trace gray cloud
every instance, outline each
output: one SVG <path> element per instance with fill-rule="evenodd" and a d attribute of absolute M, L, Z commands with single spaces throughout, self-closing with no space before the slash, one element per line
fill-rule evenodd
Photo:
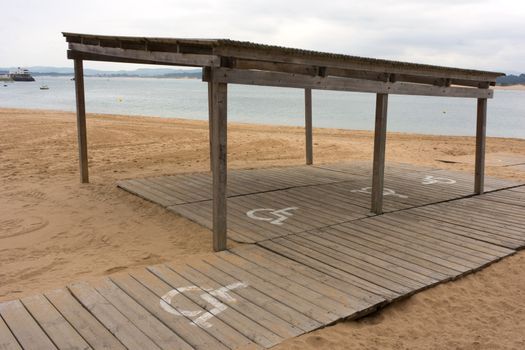
<path fill-rule="evenodd" d="M 281 0 L 229 1 L 179 0 L 121 1 L 95 0 L 78 2 L 61 0 L 38 1 L 18 0 L 3 3 L 0 34 L 5 44 L 0 47 L 0 66 L 29 65 L 71 65 L 65 58 L 66 45 L 59 32 L 66 31 L 107 34 L 177 37 L 220 37 L 366 56 L 444 65 L 512 72 L 525 70 L 523 63 L 525 56 L 525 6 L 522 1 L 464 0 L 418 1 L 414 0 L 322 1 L 287 1 Z M 94 67 L 110 67 L 103 63 L 89 63 Z M 112 68 L 125 68 L 130 66 L 111 64 Z"/>

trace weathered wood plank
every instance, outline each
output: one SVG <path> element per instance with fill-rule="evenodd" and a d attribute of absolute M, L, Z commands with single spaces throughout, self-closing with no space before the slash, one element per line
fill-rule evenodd
<path fill-rule="evenodd" d="M 314 65 L 308 64 L 300 64 L 273 62 L 259 60 L 236 58 L 230 68 L 243 69 L 251 69 L 278 72 L 300 74 L 314 76 L 318 75 L 329 76 L 345 77 L 381 81 L 401 81 L 422 84 L 427 84 L 441 86 L 450 86 L 450 83 L 456 86 L 460 86 L 479 87 L 483 86 L 494 85 L 493 82 L 474 80 L 470 79 L 450 79 L 415 75 L 411 74 L 393 74 L 375 71 L 365 70 L 348 69 L 333 67 L 324 67 L 324 74 L 321 74 L 321 68 Z"/>
<path fill-rule="evenodd" d="M 287 240 L 294 243 L 298 249 L 306 254 L 334 267 L 361 277 L 373 283 L 400 293 L 405 293 L 422 288 L 425 285 L 420 282 L 405 277 L 398 273 L 389 270 L 383 267 L 375 265 L 361 258 L 341 253 L 323 245 L 309 240 L 304 237 L 293 235 L 280 240 Z"/>
<path fill-rule="evenodd" d="M 247 287 L 236 289 L 235 293 L 261 308 L 265 309 L 272 314 L 302 331 L 298 333 L 308 332 L 319 327 L 320 323 L 278 300 L 274 299 L 264 291 L 260 291 L 248 283 Z M 238 277 L 223 271 L 203 260 L 195 260 L 197 259 L 186 262 L 190 267 L 211 278 L 222 285 L 229 285 L 239 282 Z M 169 268 L 176 269 L 176 265 L 168 264 Z"/>
<path fill-rule="evenodd" d="M 93 287 L 137 327 L 160 347 L 163 349 L 171 349 L 175 348 L 185 350 L 193 349 L 191 346 L 138 303 L 117 286 L 110 279 L 103 279 L 103 280 L 92 283 Z"/>
<path fill-rule="evenodd" d="M 349 229 L 356 230 L 366 235 L 375 241 L 377 240 L 383 244 L 395 247 L 398 249 L 420 258 L 428 260 L 458 272 L 457 275 L 468 272 L 471 268 L 470 264 L 465 265 L 465 261 L 456 259 L 454 256 L 438 250 L 435 250 L 431 247 L 420 245 L 413 241 L 407 240 L 407 238 L 399 235 L 393 234 L 390 230 L 386 230 L 381 227 L 377 227 L 366 224 L 362 222 L 353 222 L 352 225 L 343 224 L 337 226 L 337 229 L 349 233 L 345 230 Z"/>
<path fill-rule="evenodd" d="M 487 98 L 478 98 L 477 103 L 476 145 L 475 166 L 475 177 L 474 192 L 477 194 L 482 194 L 484 191 L 484 179 L 485 157 L 486 129 L 487 107 Z"/>
<path fill-rule="evenodd" d="M 208 91 L 208 96 L 207 94 L 208 102 L 208 127 L 209 147 L 210 167 L 210 171 L 213 171 L 214 167 L 213 166 L 213 150 L 212 152 L 213 146 L 213 86 L 211 82 L 207 83 Z M 203 68 L 203 77 L 205 73 L 210 74 L 209 68 Z"/>
<path fill-rule="evenodd" d="M 45 293 L 46 297 L 61 314 L 75 329 L 93 349 L 126 349 L 119 340 L 115 337 L 87 310 L 73 297 L 67 289 L 63 288 Z"/>
<path fill-rule="evenodd" d="M 343 304 L 320 293 L 299 283 L 294 282 L 292 279 L 285 278 L 279 275 L 274 272 L 272 266 L 266 267 L 260 266 L 250 261 L 252 259 L 246 259 L 228 252 L 220 254 L 221 258 L 238 267 L 250 272 L 267 281 L 270 283 L 289 291 L 297 296 L 306 300 L 313 304 L 320 306 L 325 310 L 336 315 L 340 318 L 343 318 L 353 314 L 358 311 L 355 307 Z"/>
<path fill-rule="evenodd" d="M 80 177 L 81 183 L 88 183 L 89 181 L 88 161 L 87 144 L 87 133 L 86 120 L 85 103 L 84 84 L 83 61 L 79 59 L 75 59 L 74 62 L 75 87 L 76 99 L 77 131 L 78 145 L 79 157 Z"/>
<path fill-rule="evenodd" d="M 272 271 L 284 277 L 309 288 L 313 289 L 322 294 L 328 297 L 339 301 L 357 309 L 370 310 L 379 304 L 384 303 L 383 299 L 356 286 L 336 279 L 289 259 L 257 246 L 243 246 L 243 247 L 230 249 L 231 252 L 260 265 L 266 268 L 271 268 Z M 356 315 L 362 314 L 357 312 Z"/>
<path fill-rule="evenodd" d="M 184 282 L 181 286 L 174 287 L 164 281 L 148 270 L 140 270 L 132 272 L 132 277 L 145 286 L 156 295 L 165 307 L 171 307 L 176 310 L 179 314 L 172 314 L 171 317 L 184 317 L 190 320 L 189 324 L 196 328 L 202 329 L 222 344 L 231 349 L 244 347 L 253 344 L 249 339 L 239 332 L 233 327 L 214 314 L 219 310 L 212 310 L 217 306 L 205 303 L 201 303 L 201 298 L 192 294 L 194 287 Z M 198 292 L 199 287 L 195 286 Z M 209 306 L 210 310 L 205 309 Z"/>
<path fill-rule="evenodd" d="M 39 294 L 38 295 L 27 297 L 21 300 L 26 308 L 53 342 L 59 349 L 92 349 L 71 325 L 53 306 L 43 295 Z"/>
<path fill-rule="evenodd" d="M 395 245 L 365 234 L 357 230 L 352 230 L 348 228 L 342 228 L 338 225 L 328 228 L 326 228 L 319 232 L 330 233 L 322 235 L 327 239 L 343 245 L 349 245 L 357 249 L 362 249 L 362 251 L 369 251 L 369 253 L 378 257 L 386 255 L 407 261 L 416 265 L 419 271 L 432 271 L 428 274 L 434 278 L 444 280 L 458 275 L 458 271 L 440 265 L 428 259 L 419 256 L 402 247 Z"/>
<path fill-rule="evenodd" d="M 219 57 L 212 55 L 208 55 L 181 53 L 153 51 L 126 49 L 111 47 L 107 47 L 74 43 L 69 43 L 69 51 L 95 55 L 100 55 L 104 56 L 109 60 L 116 58 L 126 59 L 130 61 L 136 60 L 141 63 L 148 62 L 154 62 L 158 64 L 163 64 L 200 67 L 217 67 L 220 65 L 220 61 Z M 90 56 L 86 56 L 88 59 Z"/>
<path fill-rule="evenodd" d="M 228 235 L 234 241 L 250 243 L 361 219 L 370 215 L 371 189 L 369 179 L 371 164 L 366 162 L 342 163 L 317 166 L 305 166 L 231 171 L 228 176 L 227 207 Z M 466 174 L 397 163 L 384 168 L 385 179 L 382 211 L 385 213 L 471 196 L 473 179 Z M 118 184 L 131 192 L 160 204 L 213 231 L 212 179 L 208 173 L 198 173 L 138 180 L 128 180 Z M 507 227 L 512 228 L 517 224 L 522 225 L 524 221 L 513 209 L 521 203 L 516 191 L 515 199 L 503 198 L 515 206 L 501 205 L 493 206 L 483 205 L 489 201 L 477 202 L 478 210 L 484 213 L 486 222 L 490 225 L 505 217 Z M 289 207 L 297 207 L 281 225 L 272 224 L 264 220 L 257 220 L 246 215 L 252 210 L 270 208 L 277 210 Z M 515 247 L 519 240 L 508 235 L 522 235 L 514 229 L 505 233 L 507 237 L 483 236 L 493 243 L 499 239 Z M 471 211 L 466 200 L 447 203 L 447 208 L 457 207 L 457 212 Z M 486 187 L 492 186 L 497 187 L 516 184 L 503 180 L 487 178 Z M 271 218 L 277 215 L 267 212 L 258 212 L 259 216 Z M 479 231 L 482 236 L 486 231 Z"/>
<path fill-rule="evenodd" d="M 171 270 L 176 272 L 189 280 L 193 283 L 202 286 L 204 285 L 214 290 L 214 295 L 223 302 L 245 316 L 251 319 L 283 339 L 284 339 L 302 334 L 304 331 L 280 318 L 253 302 L 245 298 L 238 293 L 235 287 L 239 286 L 244 289 L 244 286 L 238 283 L 228 284 L 225 286 L 215 281 L 216 276 L 212 273 L 209 277 L 206 273 L 210 269 L 203 268 L 203 264 L 193 263 L 189 260 L 186 264 L 171 264 Z M 227 295 L 220 293 L 229 285 Z M 228 297 L 230 294 L 232 298 Z"/>
<path fill-rule="evenodd" d="M 443 258 L 448 262 L 454 262 L 458 264 L 472 268 L 476 267 L 487 262 L 487 259 L 481 258 L 477 256 L 469 254 L 470 253 L 458 247 L 439 240 L 419 236 L 417 232 L 410 231 L 406 229 L 386 224 L 378 220 L 368 220 L 357 222 L 355 226 L 362 227 L 366 227 L 371 230 L 375 230 L 387 233 L 394 238 L 404 241 L 411 242 L 410 246 L 416 249 L 428 248 L 428 252 Z"/>
<path fill-rule="evenodd" d="M 4 302 L 0 304 L 0 315 L 9 327 L 23 349 L 34 350 L 58 349 L 56 347 L 39 325 L 25 308 L 19 300 L 14 300 L 12 301 Z"/>
<path fill-rule="evenodd" d="M 304 90 L 305 94 L 305 142 L 306 160 L 306 164 L 309 165 L 313 164 L 313 151 L 312 128 L 312 92 L 311 88 L 307 88 Z"/>
<path fill-rule="evenodd" d="M 218 256 L 213 256 L 211 257 L 206 257 L 205 261 L 221 270 L 242 280 L 259 290 L 272 297 L 273 299 L 278 300 L 322 324 L 331 323 L 337 319 L 336 315 L 321 308 L 301 298 L 287 290 L 281 288 L 258 276 L 254 275 L 243 269 Z"/>
<path fill-rule="evenodd" d="M 214 83 L 212 85 L 212 109 L 213 113 L 212 120 L 213 127 L 212 128 L 213 135 L 212 142 L 212 155 L 213 159 L 212 163 L 213 167 L 212 173 L 213 179 L 213 247 L 214 251 L 221 251 L 227 248 L 227 205 L 226 201 L 227 177 L 227 85 L 223 83 Z M 212 69 L 212 77 L 217 73 Z"/>
<path fill-rule="evenodd" d="M 312 241 L 328 247 L 333 247 L 333 249 L 369 262 L 373 264 L 398 273 L 404 276 L 426 284 L 432 284 L 439 280 L 445 279 L 447 276 L 443 275 L 425 267 L 407 260 L 406 257 L 401 258 L 394 255 L 387 254 L 383 250 L 379 251 L 372 249 L 366 245 L 356 244 L 356 241 L 346 241 L 339 238 L 329 230 L 330 234 L 326 234 L 327 229 L 315 231 L 300 235 Z"/>
<path fill-rule="evenodd" d="M 174 204 L 174 199 L 148 185 L 148 183 L 143 181 L 141 182 L 137 180 L 129 180 L 119 181 L 118 184 L 119 187 L 131 193 L 154 203 L 157 203 L 163 206 L 168 206 Z"/>
<path fill-rule="evenodd" d="M 371 293 L 389 300 L 393 300 L 398 298 L 402 295 L 400 294 L 376 284 L 370 282 L 365 279 L 324 263 L 316 258 L 302 253 L 301 248 L 291 242 L 276 239 L 275 240 L 259 242 L 258 245 L 268 249 L 273 252 L 277 253 L 311 268 L 334 278 L 358 287 Z"/>
<path fill-rule="evenodd" d="M 165 285 L 161 293 L 157 294 L 158 290 L 158 286 L 152 285 L 147 287 L 129 275 L 123 274 L 111 276 L 110 279 L 121 289 L 178 335 L 187 343 L 192 347 L 196 349 L 208 349 L 213 348 L 225 350 L 228 348 L 213 336 L 200 327 L 196 327 L 191 320 L 178 310 L 192 310 L 196 308 L 200 312 L 198 306 L 183 297 L 176 300 L 183 305 L 174 302 L 174 306 L 166 302 L 162 297 L 173 288 Z M 149 289 L 150 286 L 155 292 Z"/>
<path fill-rule="evenodd" d="M 376 214 L 381 214 L 383 210 L 384 172 L 385 164 L 386 130 L 387 132 L 387 118 L 388 96 L 387 94 L 377 94 L 376 99 L 375 124 L 374 141 L 373 169 L 372 180 L 371 211 Z"/>
<path fill-rule="evenodd" d="M 408 226 L 420 233 L 431 236 L 444 241 L 458 245 L 462 245 L 471 249 L 479 251 L 489 255 L 489 259 L 505 256 L 512 253 L 514 251 L 495 244 L 487 243 L 480 240 L 478 236 L 470 237 L 466 236 L 463 230 L 454 229 L 441 222 L 434 221 L 430 219 L 426 220 L 410 213 L 410 211 L 406 212 L 399 212 L 389 215 L 387 219 L 393 225 Z"/>
<path fill-rule="evenodd" d="M 73 294 L 82 304 L 89 311 L 128 349 L 161 349 L 150 339 L 138 328 L 132 323 L 116 308 L 94 289 L 86 283 L 75 283 L 69 286 L 69 289 Z"/>
<path fill-rule="evenodd" d="M 445 207 L 427 206 L 429 207 L 416 208 L 413 213 L 433 218 L 459 226 L 476 229 L 477 230 L 511 238 L 523 238 L 523 227 L 516 226 L 505 222 L 495 223 L 488 220 L 481 221 L 472 216 L 468 217 L 458 214 L 453 210 L 449 210 Z"/>
<path fill-rule="evenodd" d="M 158 265 L 147 269 L 159 278 L 170 285 L 181 294 L 187 297 L 207 311 L 210 318 L 215 317 L 219 319 L 232 328 L 233 333 L 238 332 L 251 341 L 267 348 L 271 347 L 281 342 L 283 338 L 263 327 L 243 313 L 233 305 L 237 304 L 237 299 L 232 292 L 237 288 L 244 288 L 244 283 L 239 281 L 235 284 L 223 286 L 216 283 L 210 283 L 209 280 L 203 281 L 202 274 L 196 277 L 197 273 L 188 268 L 178 266 L 174 269 L 171 269 L 166 266 Z M 185 276 L 178 272 L 184 270 Z M 186 276 L 192 277 L 191 281 L 186 278 Z"/>
<path fill-rule="evenodd" d="M 3 350 L 22 350 L 22 349 L 14 336 L 9 329 L 2 318 L 1 316 L 0 319 L 0 349 Z"/>
<path fill-rule="evenodd" d="M 219 83 L 228 83 L 248 85 L 257 85 L 283 87 L 319 89 L 325 90 L 344 91 L 366 92 L 384 94 L 418 95 L 430 96 L 485 98 L 493 98 L 493 89 L 468 88 L 462 87 L 443 87 L 420 84 L 415 84 L 403 82 L 385 82 L 350 78 L 311 76 L 292 74 L 288 73 L 260 71 L 240 70 L 225 68 L 217 68 L 215 73 L 208 79 L 205 76 L 205 81 Z"/>

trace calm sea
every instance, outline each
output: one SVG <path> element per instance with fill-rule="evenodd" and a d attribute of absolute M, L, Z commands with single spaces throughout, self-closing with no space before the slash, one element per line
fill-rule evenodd
<path fill-rule="evenodd" d="M 199 80 L 160 79 L 154 78 L 112 78 L 86 77 L 85 82 L 87 112 L 186 118 L 207 120 L 207 85 Z M 450 135 L 475 135 L 476 101 L 472 99 L 404 96 L 392 95 L 389 99 L 388 130 L 392 131 Z M 230 121 L 252 123 L 302 126 L 304 122 L 304 95 L 302 90 L 296 89 L 230 85 L 228 107 Z M 335 92 L 314 90 L 313 95 L 313 122 L 315 127 L 373 130 L 375 95 L 367 93 Z M 37 77 L 37 82 L 24 82 L 0 84 L 0 107 L 51 109 L 71 111 L 75 110 L 74 82 L 66 77 Z M 491 136 L 525 138 L 525 91 L 496 90 L 494 99 L 489 100 L 487 134 Z M 50 90 L 39 90 L 42 84 L 47 84 Z"/>

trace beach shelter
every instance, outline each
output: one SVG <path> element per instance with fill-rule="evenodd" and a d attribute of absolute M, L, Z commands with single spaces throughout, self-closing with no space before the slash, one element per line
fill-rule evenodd
<path fill-rule="evenodd" d="M 493 97 L 493 91 L 490 87 L 495 85 L 496 78 L 503 75 L 503 73 L 402 62 L 273 46 L 223 39 L 194 39 L 109 36 L 69 33 L 63 33 L 68 45 L 67 57 L 74 60 L 80 170 L 80 178 L 83 183 L 89 182 L 83 73 L 83 61 L 98 61 L 203 67 L 203 81 L 208 83 L 210 146 L 210 155 L 213 180 L 213 248 L 217 251 L 226 249 L 227 217 L 226 193 L 227 181 L 227 94 L 228 84 L 237 84 L 287 87 L 305 89 L 305 138 L 306 164 L 313 164 L 312 141 L 312 89 L 376 93 L 375 126 L 372 181 L 371 212 L 381 214 L 383 210 L 383 198 L 388 96 L 392 94 L 471 98 L 477 102 L 476 149 L 474 183 L 474 194 L 482 194 L 484 189 L 485 138 L 486 132 L 487 100 Z"/>

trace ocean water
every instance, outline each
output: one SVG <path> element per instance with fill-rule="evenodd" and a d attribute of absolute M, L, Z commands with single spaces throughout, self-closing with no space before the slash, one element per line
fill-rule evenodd
<path fill-rule="evenodd" d="M 85 77 L 86 112 L 185 118 L 207 120 L 207 85 L 199 80 L 183 79 Z M 393 95 L 389 97 L 388 131 L 446 135 L 475 135 L 476 99 L 407 96 Z M 304 91 L 299 89 L 233 85 L 228 87 L 228 121 L 249 123 L 299 126 L 304 125 Z M 313 127 L 372 130 L 374 125 L 375 94 L 366 93 L 339 92 L 313 90 Z M 74 81 L 67 77 L 36 77 L 37 81 L 8 83 L 6 88 L 0 81 L 0 107 L 51 109 L 75 111 Z M 488 107 L 487 136 L 525 138 L 525 91 L 496 90 L 494 99 L 489 100 Z M 50 90 L 39 90 L 42 84 L 48 85 Z"/>

